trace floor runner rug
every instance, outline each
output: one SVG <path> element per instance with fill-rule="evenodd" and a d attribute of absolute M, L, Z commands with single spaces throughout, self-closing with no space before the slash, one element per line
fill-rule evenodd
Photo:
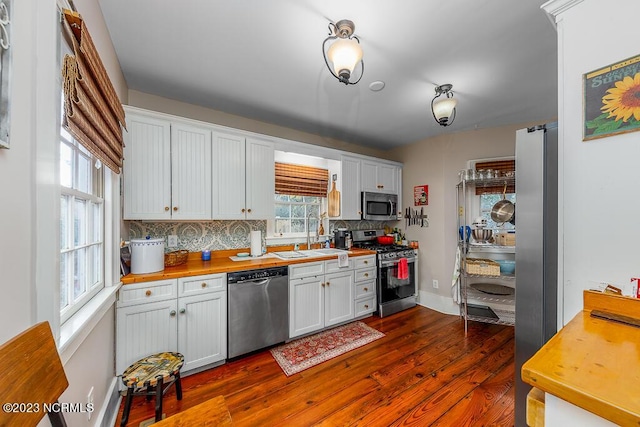
<path fill-rule="evenodd" d="M 361 322 L 353 322 L 348 324 L 310 336 L 302 338 L 274 348 L 270 350 L 274 358 L 287 376 L 292 375 L 326 361 L 378 339 L 385 335 Z"/>

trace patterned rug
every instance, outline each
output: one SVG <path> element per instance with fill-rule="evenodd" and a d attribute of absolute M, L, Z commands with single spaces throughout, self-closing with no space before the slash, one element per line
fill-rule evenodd
<path fill-rule="evenodd" d="M 385 335 L 361 322 L 353 322 L 348 324 L 310 336 L 296 340 L 270 350 L 274 358 L 288 377 L 309 368 L 383 337 Z"/>

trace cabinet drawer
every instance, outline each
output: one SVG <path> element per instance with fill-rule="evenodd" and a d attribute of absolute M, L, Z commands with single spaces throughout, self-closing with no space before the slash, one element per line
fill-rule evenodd
<path fill-rule="evenodd" d="M 323 261 L 309 263 L 297 264 L 289 266 L 289 279 L 294 279 L 304 277 L 320 275 L 324 274 L 324 263 Z"/>
<path fill-rule="evenodd" d="M 371 256 L 366 256 L 354 257 L 354 265 L 356 269 L 361 268 L 372 267 L 376 267 L 376 264 L 375 255 L 369 255 Z"/>
<path fill-rule="evenodd" d="M 370 297 L 375 295 L 375 281 L 371 280 L 369 281 L 360 283 L 356 283 L 355 299 L 366 297 Z"/>
<path fill-rule="evenodd" d="M 177 279 L 169 279 L 171 280 L 149 282 L 122 286 L 120 290 L 117 305 L 119 307 L 123 307 L 152 302 L 168 300 L 177 298 Z"/>
<path fill-rule="evenodd" d="M 376 308 L 376 296 L 372 296 L 368 298 L 359 299 L 355 301 L 355 318 L 365 315 L 370 314 L 374 312 Z"/>
<path fill-rule="evenodd" d="M 355 274 L 355 282 L 367 281 L 376 278 L 376 269 L 374 266 L 373 268 L 365 269 L 356 269 Z"/>
<path fill-rule="evenodd" d="M 178 279 L 178 297 L 186 296 L 226 290 L 227 285 L 226 280 L 226 274 L 222 273 L 223 274 L 196 276 Z"/>
<path fill-rule="evenodd" d="M 349 258 L 349 265 L 346 267 L 339 267 L 337 258 L 333 260 L 324 261 L 325 265 L 325 273 L 330 273 L 346 271 L 352 270 L 354 266 L 353 262 L 353 258 Z"/>

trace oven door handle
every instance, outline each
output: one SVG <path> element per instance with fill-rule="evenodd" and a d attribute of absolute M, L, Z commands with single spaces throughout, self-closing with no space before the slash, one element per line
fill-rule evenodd
<path fill-rule="evenodd" d="M 396 259 L 393 259 L 395 260 L 381 261 L 380 263 L 380 267 L 382 268 L 386 267 L 393 266 L 400 260 Z M 415 262 L 415 258 L 407 258 L 408 264 L 416 263 Z"/>

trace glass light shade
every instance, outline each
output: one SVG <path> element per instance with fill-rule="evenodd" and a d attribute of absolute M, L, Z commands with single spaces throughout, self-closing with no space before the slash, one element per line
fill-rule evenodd
<path fill-rule="evenodd" d="M 457 104 L 457 100 L 454 98 L 444 98 L 440 100 L 433 103 L 433 112 L 436 119 L 439 123 L 443 119 L 449 119 L 453 111 Z"/>
<path fill-rule="evenodd" d="M 337 39 L 328 49 L 327 56 L 332 65 L 336 75 L 341 75 L 342 70 L 348 70 L 350 76 L 357 64 L 362 59 L 363 53 L 359 43 L 354 39 L 345 39 Z"/>

